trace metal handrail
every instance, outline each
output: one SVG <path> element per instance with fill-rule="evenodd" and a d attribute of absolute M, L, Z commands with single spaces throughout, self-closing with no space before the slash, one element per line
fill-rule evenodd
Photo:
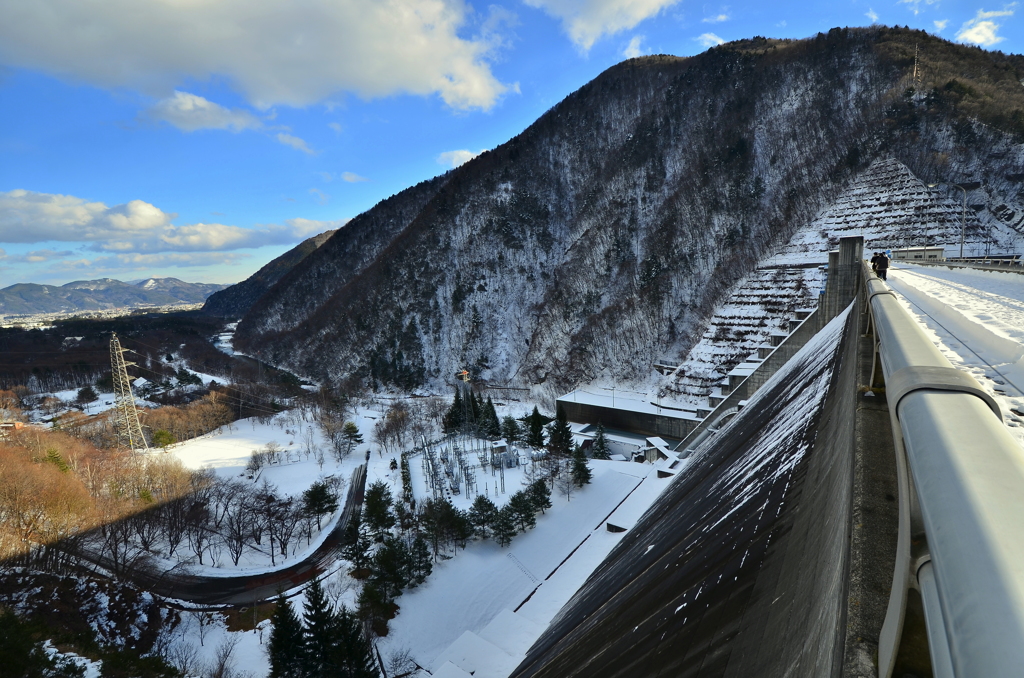
<path fill-rule="evenodd" d="M 997 416 L 998 407 L 970 375 L 954 369 L 887 287 L 865 267 L 866 289 L 893 426 L 901 475 L 899 551 L 892 595 L 879 652 L 879 676 L 889 677 L 895 660 L 895 645 L 886 648 L 886 637 L 898 644 L 908 583 L 922 591 L 934 674 L 961 677 L 1020 676 L 1024 670 L 1024 452 Z"/>

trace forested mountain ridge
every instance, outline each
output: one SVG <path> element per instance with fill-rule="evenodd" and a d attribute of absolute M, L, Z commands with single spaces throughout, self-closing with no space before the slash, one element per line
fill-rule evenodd
<path fill-rule="evenodd" d="M 295 247 L 268 263 L 247 279 L 211 295 L 207 299 L 203 307 L 203 312 L 216 316 L 238 318 L 245 314 L 268 289 L 295 266 L 328 240 L 337 231 L 329 230 L 315 236 L 308 238 Z"/>
<path fill-rule="evenodd" d="M 1024 58 L 955 45 L 917 30 L 876 28 L 836 29 L 801 42 L 754 39 L 727 44 L 692 58 L 656 56 L 633 59 L 613 67 L 562 101 L 516 138 L 453 171 L 390 198 L 357 218 L 283 277 L 240 322 L 234 345 L 242 350 L 255 350 L 292 370 L 329 381 L 352 377 L 406 388 L 447 379 L 463 367 L 493 384 L 542 385 L 553 392 L 603 375 L 627 379 L 648 374 L 655 357 L 683 355 L 698 338 L 712 309 L 736 281 L 807 223 L 876 157 L 893 156 L 927 180 L 982 182 L 989 197 L 978 216 L 984 221 L 1021 208 L 1024 173 Z M 912 81 L 915 45 L 920 48 L 920 79 Z"/>

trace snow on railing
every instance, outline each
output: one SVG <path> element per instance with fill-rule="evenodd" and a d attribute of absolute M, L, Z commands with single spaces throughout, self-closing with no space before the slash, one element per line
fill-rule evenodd
<path fill-rule="evenodd" d="M 922 593 L 934 676 L 1016 676 L 1024 665 L 1024 541 L 1020 538 L 1024 517 L 1024 453 L 1002 423 L 998 405 L 970 375 L 954 368 L 900 304 L 891 290 L 864 266 L 865 287 L 878 356 L 893 427 L 900 490 L 897 556 L 889 607 L 879 642 L 879 676 L 890 677 L 900 639 L 909 586 L 915 585 Z"/>

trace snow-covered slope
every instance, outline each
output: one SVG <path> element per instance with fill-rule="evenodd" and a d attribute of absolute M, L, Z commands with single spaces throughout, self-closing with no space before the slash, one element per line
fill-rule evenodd
<path fill-rule="evenodd" d="M 790 321 L 796 318 L 795 311 L 816 308 L 822 281 L 822 271 L 816 266 L 800 268 L 759 268 L 735 288 L 723 304 L 717 308 L 700 339 L 684 360 L 668 376 L 662 385 L 662 392 L 678 401 L 698 405 L 707 405 L 707 397 L 735 366 L 757 351 L 758 347 L 768 344 L 772 333 L 788 334 Z"/>
<path fill-rule="evenodd" d="M 967 201 L 985 229 L 1010 237 L 1006 225 L 1018 218 L 1024 153 L 1006 111 L 1024 107 L 1024 60 L 952 44 L 918 32 L 875 27 L 832 31 L 804 41 L 747 40 L 725 45 L 689 59 L 655 56 L 629 60 L 612 68 L 559 103 L 522 134 L 434 181 L 406 191 L 357 217 L 277 283 L 242 320 L 235 339 L 240 351 L 260 353 L 296 372 L 329 382 L 354 377 L 369 385 L 439 386 L 465 368 L 478 383 L 533 387 L 535 396 L 551 396 L 595 379 L 646 380 L 656 359 L 684 355 L 699 340 L 714 309 L 741 279 L 808 225 L 877 158 L 894 158 L 925 180 L 972 182 Z M 886 160 L 862 193 L 884 187 L 889 197 L 847 200 L 851 213 L 835 211 L 798 242 L 820 254 L 829 238 L 867 227 L 897 245 L 934 237 L 948 242 L 958 233 L 955 195 L 929 194 L 898 164 Z M 970 86 L 948 88 L 945 80 L 922 84 L 935 90 L 906 96 L 915 45 L 933 77 L 957 77 Z M 925 207 L 894 216 L 904 197 Z M 872 210 L 885 210 L 890 221 L 871 221 Z"/>
<path fill-rule="evenodd" d="M 864 236 L 866 251 L 925 246 L 947 246 L 949 256 L 957 255 L 960 240 L 963 209 L 960 202 L 948 196 L 938 187 L 931 188 L 894 157 L 886 157 L 875 162 L 850 184 L 838 199 L 795 235 L 771 261 L 778 262 L 813 262 L 826 263 L 828 250 L 837 248 L 840 237 Z M 965 255 L 988 239 L 989 233 L 973 210 L 968 210 Z"/>

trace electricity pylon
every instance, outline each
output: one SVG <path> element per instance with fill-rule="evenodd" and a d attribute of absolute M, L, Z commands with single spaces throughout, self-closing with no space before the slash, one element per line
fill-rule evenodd
<path fill-rule="evenodd" d="M 136 363 L 125 362 L 123 354 L 127 349 L 121 348 L 118 338 L 112 333 L 110 345 L 113 387 L 115 396 L 114 415 L 114 423 L 119 447 L 123 445 L 133 450 L 138 449 L 148 451 L 148 446 L 142 432 L 127 371 L 127 367 Z"/>

